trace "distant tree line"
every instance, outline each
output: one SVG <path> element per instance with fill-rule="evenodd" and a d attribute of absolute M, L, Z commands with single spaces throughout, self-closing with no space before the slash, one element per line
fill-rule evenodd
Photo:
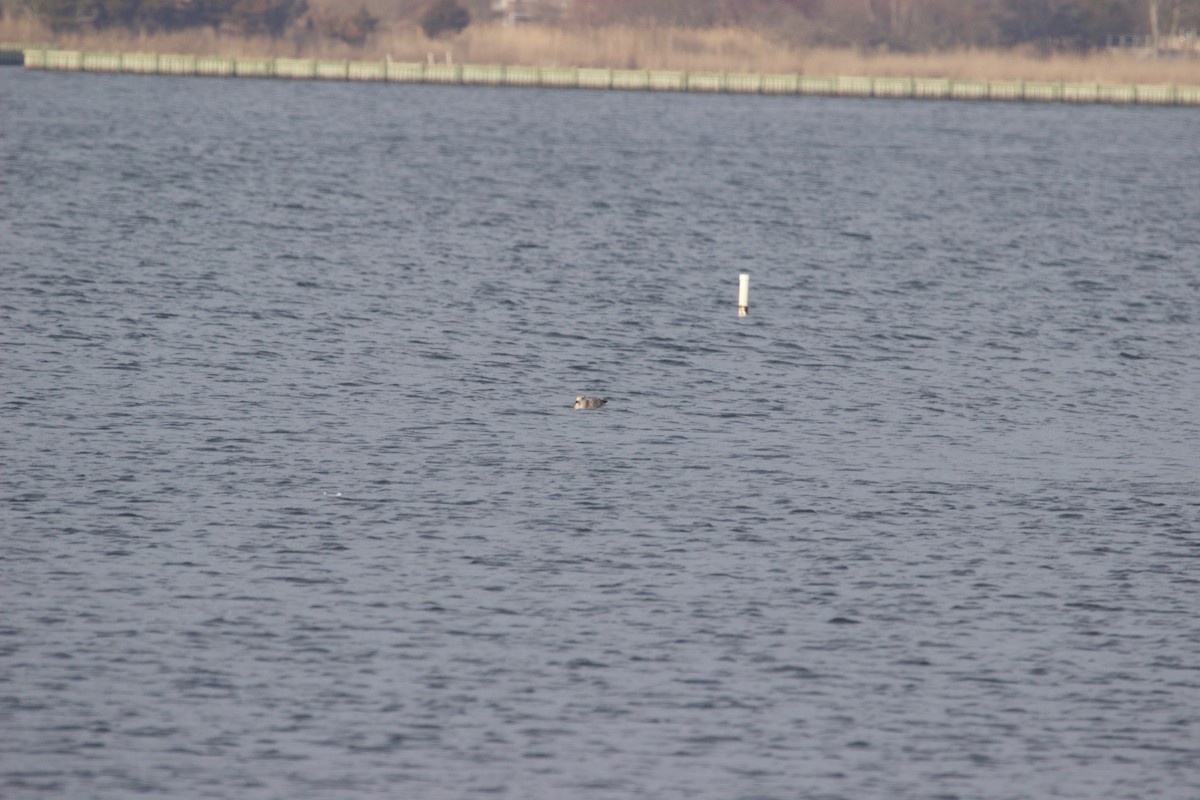
<path fill-rule="evenodd" d="M 73 30 L 86 27 L 169 30 L 207 26 L 232 28 L 249 35 L 265 34 L 279 36 L 307 11 L 307 0 L 27 0 L 28 7 L 39 20 L 55 31 Z"/>
<path fill-rule="evenodd" d="M 577 24 L 663 24 L 702 28 L 733 26 L 766 28 L 793 42 L 915 51 L 959 47 L 1002 47 L 1028 45 L 1058 49 L 1084 49 L 1103 44 L 1109 34 L 1164 34 L 1200 28 L 1200 0 L 575 0 L 573 17 Z"/>
<path fill-rule="evenodd" d="M 246 35 L 280 36 L 299 22 L 306 31 L 360 45 L 378 27 L 380 20 L 363 6 L 348 13 L 335 12 L 325 8 L 311 8 L 306 0 L 24 0 L 24 6 L 40 21 L 56 32 L 84 29 L 122 28 L 131 30 L 166 31 L 203 27 L 226 30 Z"/>
<path fill-rule="evenodd" d="M 347 11 L 355 0 L 319 0 L 311 6 L 307 0 L 0 0 L 0 19 L 22 7 L 55 32 L 88 29 L 122 28 L 131 30 L 164 31 L 209 27 L 247 35 L 280 36 L 294 27 L 298 30 L 361 45 L 378 27 L 382 20 L 361 3 L 357 11 Z M 456 0 L 384 0 L 383 6 L 394 5 L 391 15 L 400 18 L 414 18 L 431 38 L 460 31 L 471 22 L 471 12 Z M 479 5 L 478 0 L 463 0 L 469 5 Z"/>
<path fill-rule="evenodd" d="M 707 28 L 731 26 L 769 30 L 777 37 L 796 43 L 916 51 L 966 47 L 1002 47 L 1032 45 L 1045 49 L 1085 49 L 1103 44 L 1110 34 L 1166 35 L 1200 27 L 1200 0 L 570 0 L 522 0 L 523 7 L 557 9 L 543 18 L 572 26 L 653 25 Z M 308 32 L 361 45 L 381 20 L 361 5 L 356 13 L 348 10 L 361 0 L 314 0 L 315 9 L 305 0 L 0 0 L 0 7 L 20 3 L 54 31 L 88 28 L 124 28 L 138 30 L 171 30 L 206 26 L 251 35 L 280 36 L 298 24 Z M 476 19 L 487 19 L 493 0 L 375 0 L 374 7 L 397 19 L 412 19 L 431 36 L 458 32 Z"/>

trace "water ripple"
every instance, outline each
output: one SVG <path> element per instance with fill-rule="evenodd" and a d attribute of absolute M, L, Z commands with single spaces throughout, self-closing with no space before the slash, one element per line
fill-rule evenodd
<path fill-rule="evenodd" d="M 1178 177 L 1196 122 L 1188 110 L 905 103 L 155 79 L 17 72 L 0 84 L 6 192 L 0 195 L 3 449 L 0 662 L 0 793 L 6 797 L 395 797 L 629 798 L 960 797 L 1180 798 L 1198 795 L 1196 576 L 1200 288 L 1194 260 L 1200 188 Z M 736 320 L 736 274 L 752 272 L 752 315 Z M 572 412 L 577 393 L 610 398 L 602 412 Z"/>

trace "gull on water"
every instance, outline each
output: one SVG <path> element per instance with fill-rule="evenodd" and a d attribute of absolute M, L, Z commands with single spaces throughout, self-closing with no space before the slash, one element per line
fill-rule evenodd
<path fill-rule="evenodd" d="M 578 395 L 573 408 L 576 410 L 586 410 L 597 409 L 605 405 L 607 401 L 606 399 L 582 395 Z"/>

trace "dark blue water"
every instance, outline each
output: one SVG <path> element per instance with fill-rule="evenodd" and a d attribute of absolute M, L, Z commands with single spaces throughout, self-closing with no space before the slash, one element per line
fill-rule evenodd
<path fill-rule="evenodd" d="M 0 796 L 7 798 L 972 798 L 1200 798 L 1200 213 L 1197 110 L 502 90 L 43 74 L 0 72 Z M 751 272 L 751 317 L 736 319 L 737 272 Z M 577 393 L 609 397 L 602 411 L 571 411 Z"/>

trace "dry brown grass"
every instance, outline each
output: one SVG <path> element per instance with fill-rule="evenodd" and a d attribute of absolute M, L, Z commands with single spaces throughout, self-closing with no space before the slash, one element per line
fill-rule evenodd
<path fill-rule="evenodd" d="M 585 30 L 571 30 L 531 27 L 513 28 L 498 27 L 467 29 L 454 43 L 455 55 L 470 62 L 542 65 L 608 67 L 631 69 L 671 69 L 695 71 L 794 72 L 802 65 L 803 52 L 773 41 L 754 31 L 729 29 L 707 30 L 613 27 Z M 414 43 L 419 51 L 424 43 Z"/>
<path fill-rule="evenodd" d="M 835 75 L 867 75 L 879 77 L 900 77 L 913 76 L 957 79 L 1092 82 L 1111 84 L 1165 84 L 1200 85 L 1200 61 L 1139 60 L 1130 56 L 1099 52 L 1085 55 L 1071 54 L 1055 54 L 1045 57 L 1026 51 L 968 50 L 923 54 L 879 54 L 867 55 L 841 50 L 813 50 L 808 53 L 802 71 L 812 74 Z"/>
<path fill-rule="evenodd" d="M 917 76 L 973 79 L 1200 85 L 1200 60 L 1143 60 L 1100 52 L 1088 55 L 1057 54 L 1045 58 L 1029 51 L 967 50 L 924 54 L 866 53 L 848 49 L 794 47 L 753 31 L 736 29 L 701 30 L 618 27 L 571 29 L 532 26 L 511 28 L 495 25 L 473 25 L 456 38 L 431 41 L 412 23 L 397 22 L 370 37 L 362 48 L 302 35 L 272 39 L 220 35 L 208 29 L 171 33 L 139 34 L 120 31 L 94 32 L 54 36 L 26 18 L 0 20 L 0 41 L 56 41 L 61 48 L 106 51 L 214 54 L 232 56 L 286 56 L 375 60 L 389 56 L 396 61 L 425 61 L 431 53 L 439 62 L 449 58 L 457 63 L 576 66 L 772 73 L 798 72 L 813 75 Z"/>
<path fill-rule="evenodd" d="M 379 59 L 381 55 L 370 48 L 356 48 L 338 41 L 323 40 L 313 37 L 307 39 L 256 37 L 222 35 L 207 27 L 182 31 L 149 33 L 119 30 L 90 31 L 55 35 L 46 30 L 27 25 L 19 27 L 0 22 L 0 41 L 25 42 L 53 42 L 61 49 L 95 52 L 146 52 L 196 54 L 242 57 L 261 56 L 287 57 L 296 56 L 337 59 Z"/>

